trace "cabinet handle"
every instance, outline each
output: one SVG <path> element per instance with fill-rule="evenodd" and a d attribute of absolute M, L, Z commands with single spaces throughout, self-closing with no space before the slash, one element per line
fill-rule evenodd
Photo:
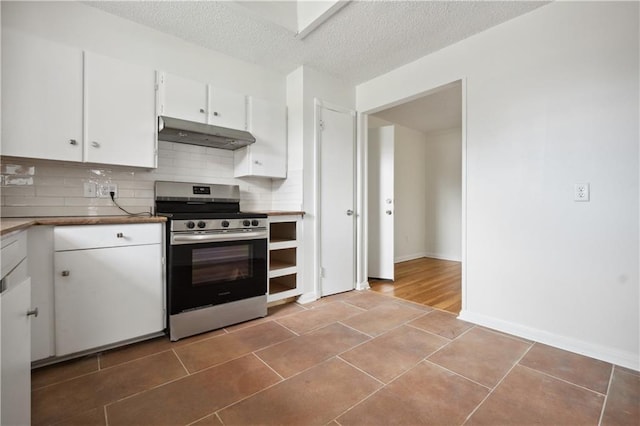
<path fill-rule="evenodd" d="M 65 277 L 69 276 L 70 275 L 70 271 L 68 270 L 63 270 L 61 273 L 62 276 Z"/>
<path fill-rule="evenodd" d="M 388 215 L 392 215 L 392 211 L 390 210 L 386 210 L 385 214 L 386 213 Z"/>
<path fill-rule="evenodd" d="M 71 145 L 75 145 L 74 146 L 78 144 L 77 140 L 75 139 L 70 139 L 69 142 Z"/>
<path fill-rule="evenodd" d="M 96 141 L 92 141 L 91 143 L 92 147 L 99 148 L 100 146 L 100 144 Z"/>
<path fill-rule="evenodd" d="M 258 160 L 254 160 L 254 164 L 258 165 L 262 165 L 262 163 Z"/>
<path fill-rule="evenodd" d="M 352 216 L 354 212 L 354 211 L 350 209 L 346 211 L 346 213 L 348 216 Z"/>
<path fill-rule="evenodd" d="M 202 107 L 199 111 L 201 112 L 199 113 L 205 113 L 205 111 Z"/>
<path fill-rule="evenodd" d="M 123 233 L 117 233 L 116 236 L 118 238 L 124 238 L 124 237 Z"/>
<path fill-rule="evenodd" d="M 35 309 L 31 309 L 27 311 L 26 315 L 28 316 L 32 316 L 38 317 L 38 313 L 39 313 L 37 306 Z"/>
<path fill-rule="evenodd" d="M 215 111 L 213 113 L 214 116 L 219 116 L 219 113 Z"/>

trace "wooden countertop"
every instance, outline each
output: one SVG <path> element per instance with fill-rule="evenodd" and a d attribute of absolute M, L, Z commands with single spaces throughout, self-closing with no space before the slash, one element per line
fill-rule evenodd
<path fill-rule="evenodd" d="M 24 229 L 37 225 L 50 225 L 54 226 L 73 225 L 119 224 L 152 223 L 159 223 L 166 222 L 166 218 L 159 216 L 146 217 L 142 216 L 80 216 L 76 217 L 45 217 L 23 218 L 0 218 L 0 235 L 4 235 L 16 231 Z"/>
<path fill-rule="evenodd" d="M 283 211 L 273 210 L 270 210 L 266 211 L 254 211 L 251 213 L 257 213 L 266 214 L 269 216 L 280 216 L 293 215 L 297 215 L 304 216 L 305 212 L 303 211 Z"/>

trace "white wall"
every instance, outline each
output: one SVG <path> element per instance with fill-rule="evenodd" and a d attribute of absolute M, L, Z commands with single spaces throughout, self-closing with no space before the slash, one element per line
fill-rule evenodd
<path fill-rule="evenodd" d="M 303 193 L 302 208 L 305 213 L 304 220 L 304 274 L 303 281 L 304 293 L 300 299 L 304 302 L 314 300 L 319 297 L 319 292 L 317 279 L 316 248 L 316 220 L 318 207 L 315 202 L 315 176 L 316 172 L 314 147 L 316 130 L 315 121 L 315 98 L 326 102 L 346 108 L 355 109 L 355 87 L 335 78 L 322 73 L 307 66 L 302 66 L 287 76 L 287 97 L 289 108 L 289 121 L 288 128 L 291 135 L 289 141 L 290 158 L 302 158 L 303 168 L 301 172 Z"/>
<path fill-rule="evenodd" d="M 394 218 L 395 230 L 395 261 L 399 262 L 426 256 L 427 252 L 426 238 L 428 210 L 427 201 L 427 181 L 429 169 L 425 166 L 427 158 L 427 147 L 425 134 L 403 126 L 395 125 L 395 149 L 394 154 L 395 172 L 394 176 L 395 180 L 394 188 L 395 196 Z"/>
<path fill-rule="evenodd" d="M 462 172 L 461 167 L 462 161 L 461 128 L 427 134 L 425 138 L 424 168 L 426 175 L 424 189 L 426 199 L 425 226 L 425 256 L 456 261 L 461 261 Z"/>
<path fill-rule="evenodd" d="M 466 85 L 466 243 L 462 318 L 640 370 L 639 217 L 639 45 L 638 2 L 554 2 L 356 87 L 358 111 L 374 111 L 463 77 Z M 573 184 L 579 182 L 591 182 L 591 202 L 573 202 Z"/>

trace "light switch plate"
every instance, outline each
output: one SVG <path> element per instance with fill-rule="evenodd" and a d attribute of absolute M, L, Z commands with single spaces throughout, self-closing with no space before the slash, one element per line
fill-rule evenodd
<path fill-rule="evenodd" d="M 84 187 L 83 196 L 87 198 L 94 198 L 97 196 L 96 191 L 96 184 L 93 182 L 84 182 Z"/>

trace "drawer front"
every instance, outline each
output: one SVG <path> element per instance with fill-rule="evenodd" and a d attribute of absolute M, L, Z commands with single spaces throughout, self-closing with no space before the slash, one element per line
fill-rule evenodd
<path fill-rule="evenodd" d="M 0 256 L 1 262 L 1 274 L 0 278 L 3 278 L 17 266 L 27 255 L 27 241 L 26 239 L 27 231 L 19 231 L 19 232 L 2 237 L 1 244 L 1 252 Z"/>
<path fill-rule="evenodd" d="M 55 251 L 79 250 L 86 249 L 114 247 L 149 244 L 159 244 L 162 240 L 162 228 L 163 224 L 157 223 L 151 223 L 147 224 L 98 225 L 62 226 L 57 226 L 54 231 L 54 247 Z"/>

